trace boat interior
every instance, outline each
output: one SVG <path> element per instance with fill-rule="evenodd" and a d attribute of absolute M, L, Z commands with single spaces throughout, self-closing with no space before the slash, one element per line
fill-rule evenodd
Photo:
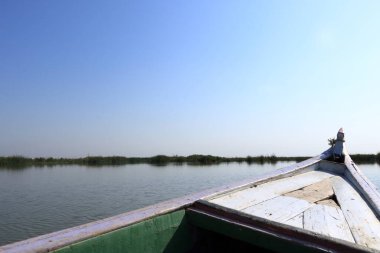
<path fill-rule="evenodd" d="M 316 165 L 304 169 L 293 175 L 261 182 L 210 197 L 199 201 L 200 209 L 204 209 L 207 214 L 217 213 L 221 217 L 231 217 L 231 220 L 238 222 L 241 220 L 252 221 L 248 224 L 261 223 L 275 227 L 281 235 L 281 230 L 296 234 L 300 232 L 309 235 L 318 235 L 317 239 L 341 242 L 346 245 L 353 244 L 376 250 L 380 250 L 380 222 L 371 206 L 362 194 L 351 181 L 344 164 L 323 160 Z"/>

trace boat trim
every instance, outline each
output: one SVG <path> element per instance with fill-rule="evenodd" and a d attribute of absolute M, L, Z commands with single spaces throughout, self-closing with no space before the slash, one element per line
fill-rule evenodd
<path fill-rule="evenodd" d="M 365 199 L 373 210 L 376 216 L 380 219 L 380 193 L 378 188 L 359 170 L 357 165 L 353 161 L 349 155 L 345 146 L 345 158 L 344 163 L 347 168 L 345 172 L 345 176 L 359 191 L 363 195 Z"/>

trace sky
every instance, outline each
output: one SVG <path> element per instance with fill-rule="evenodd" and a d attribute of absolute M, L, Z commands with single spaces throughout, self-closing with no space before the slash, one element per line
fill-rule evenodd
<path fill-rule="evenodd" d="M 349 153 L 380 153 L 380 136 L 377 131 L 380 127 L 380 1 L 268 1 L 239 0 L 235 1 L 209 0 L 182 1 L 72 0 L 59 1 L 1 0 L 0 5 L 0 156 L 21 155 L 32 157 L 78 157 L 92 155 L 150 156 L 159 154 L 174 155 L 207 154 L 226 156 L 269 155 L 316 155 L 328 148 L 327 139 L 335 136 L 340 126 L 345 129 Z"/>

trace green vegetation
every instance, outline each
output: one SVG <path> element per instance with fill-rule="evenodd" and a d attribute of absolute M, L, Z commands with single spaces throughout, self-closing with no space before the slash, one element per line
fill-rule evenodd
<path fill-rule="evenodd" d="M 134 157 L 112 156 L 108 157 L 98 156 L 89 156 L 82 158 L 45 158 L 41 157 L 37 158 L 30 158 L 19 156 L 0 157 L 0 167 L 13 167 L 11 168 L 34 166 L 74 165 L 98 166 L 109 165 L 143 164 L 150 164 L 159 166 L 163 165 L 172 164 L 206 165 L 235 162 L 240 163 L 255 164 L 274 163 L 282 161 L 293 161 L 298 162 L 310 158 L 305 156 L 295 157 L 279 157 L 274 155 L 266 156 L 229 157 L 225 157 L 206 155 L 196 155 L 184 156 L 171 156 L 159 155 L 151 157 Z M 376 154 L 357 154 L 351 155 L 352 159 L 357 163 L 361 164 L 368 163 L 380 163 L 380 153 Z"/>
<path fill-rule="evenodd" d="M 352 159 L 355 163 L 362 164 L 372 164 L 376 163 L 380 164 L 380 153 L 376 153 L 378 154 L 358 154 L 350 155 Z"/>
<path fill-rule="evenodd" d="M 142 163 L 155 165 L 178 164 L 203 165 L 207 165 L 223 163 L 236 162 L 241 163 L 245 162 L 249 164 L 253 163 L 257 163 L 261 164 L 266 163 L 275 163 L 279 161 L 299 161 L 309 158 L 307 157 L 276 157 L 275 155 L 267 156 L 258 156 L 254 157 L 250 156 L 244 157 L 223 157 L 207 155 L 196 155 L 184 156 L 171 156 L 159 155 L 151 157 L 132 157 L 112 156 L 108 157 L 98 156 L 90 156 L 82 158 L 76 158 L 72 159 L 66 158 L 45 158 L 41 157 L 37 158 L 29 158 L 21 156 L 0 157 L 0 167 L 14 167 L 37 166 L 69 165 L 82 165 L 91 166 L 114 165 L 137 164 L 142 164 Z"/>
<path fill-rule="evenodd" d="M 334 138 L 329 138 L 328 141 L 328 143 L 330 146 L 334 146 L 336 142 L 336 139 Z"/>

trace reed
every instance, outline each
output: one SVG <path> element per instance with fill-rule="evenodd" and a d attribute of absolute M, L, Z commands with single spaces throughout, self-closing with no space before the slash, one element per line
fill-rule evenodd
<path fill-rule="evenodd" d="M 274 164 L 278 162 L 291 161 L 299 162 L 311 157 L 301 156 L 294 156 L 288 157 L 272 155 L 264 156 L 230 157 L 222 157 L 218 156 L 194 154 L 189 156 L 173 156 L 159 155 L 151 157 L 135 157 L 113 156 L 89 156 L 81 158 L 55 158 L 51 157 L 45 158 L 43 157 L 31 158 L 20 156 L 16 156 L 0 157 L 0 167 L 17 168 L 33 166 L 75 165 L 97 166 L 110 165 L 143 164 L 150 164 L 160 166 L 170 164 L 208 165 L 234 162 L 252 164 L 260 164 L 269 163 Z M 372 164 L 376 163 L 380 164 L 380 153 L 376 154 L 354 154 L 350 156 L 357 164 Z"/>

